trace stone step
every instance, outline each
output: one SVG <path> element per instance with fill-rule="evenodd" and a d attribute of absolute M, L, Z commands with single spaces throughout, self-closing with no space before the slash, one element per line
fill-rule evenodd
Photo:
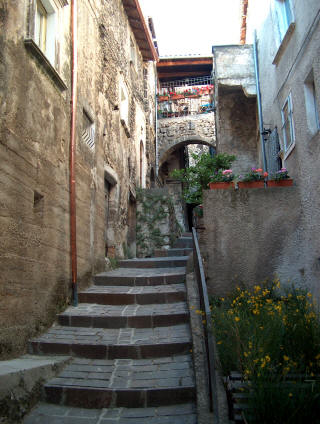
<path fill-rule="evenodd" d="M 163 257 L 182 256 L 189 256 L 190 252 L 191 254 L 193 250 L 192 248 L 172 248 L 168 249 L 161 249 L 155 250 L 154 255 L 157 257 Z"/>
<path fill-rule="evenodd" d="M 110 305 L 139 304 L 172 303 L 186 300 L 186 291 L 185 284 L 169 284 L 171 285 L 149 286 L 98 286 L 94 285 L 83 291 L 78 294 L 80 302 L 85 303 L 108 304 Z"/>
<path fill-rule="evenodd" d="M 192 232 L 185 232 L 181 234 L 181 237 L 192 237 Z"/>
<path fill-rule="evenodd" d="M 182 267 L 186 266 L 188 260 L 188 256 L 173 256 L 169 259 L 168 257 L 144 258 L 139 258 L 124 260 L 120 260 L 119 263 L 120 267 L 127 268 L 163 268 Z"/>
<path fill-rule="evenodd" d="M 196 406 L 194 402 L 177 405 L 155 407 L 143 408 L 119 408 L 97 409 L 90 409 L 70 407 L 45 403 L 41 403 L 24 419 L 23 424 L 82 424 L 166 424 L 197 424 Z"/>
<path fill-rule="evenodd" d="M 189 311 L 185 302 L 177 302 L 168 304 L 128 305 L 102 305 L 81 303 L 76 307 L 70 306 L 62 313 L 58 315 L 58 321 L 60 325 L 82 327 L 111 328 L 149 328 L 167 326 L 181 324 L 189 321 Z"/>
<path fill-rule="evenodd" d="M 94 282 L 96 285 L 127 286 L 145 286 L 175 284 L 183 283 L 185 281 L 186 267 L 176 267 L 174 268 L 149 269 L 129 268 L 120 268 L 110 271 L 101 273 L 94 276 Z"/>
<path fill-rule="evenodd" d="M 44 386 L 45 392 L 45 401 L 60 404 L 90 408 L 126 407 L 131 408 L 157 407 L 164 405 L 174 405 L 194 401 L 196 392 L 195 388 L 191 354 L 153 359 L 137 359 L 95 360 L 76 358 L 55 378 L 51 380 Z"/>
<path fill-rule="evenodd" d="M 33 339 L 29 342 L 29 352 L 33 354 L 61 354 L 89 358 L 105 359 L 128 358 L 136 359 L 141 358 L 151 358 L 169 356 L 177 354 L 184 354 L 189 352 L 192 346 L 191 339 L 190 328 L 188 324 L 183 324 L 167 327 L 146 328 L 140 329 L 133 328 L 119 329 L 89 328 L 58 326 L 50 328 L 47 333 L 37 338 Z"/>
<path fill-rule="evenodd" d="M 192 237 L 180 237 L 174 242 L 174 246 L 172 247 L 181 248 L 192 248 L 193 246 L 193 241 Z"/>

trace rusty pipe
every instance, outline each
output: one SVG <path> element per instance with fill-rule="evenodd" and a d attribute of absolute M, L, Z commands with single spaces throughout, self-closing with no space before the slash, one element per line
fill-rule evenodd
<path fill-rule="evenodd" d="M 76 190 L 75 167 L 76 143 L 76 116 L 77 94 L 77 0 L 71 0 L 71 32 L 72 54 L 71 95 L 70 107 L 71 109 L 70 142 L 69 171 L 70 197 L 70 244 L 71 266 L 73 301 L 74 306 L 78 306 L 77 279 L 77 253 L 76 230 Z"/>

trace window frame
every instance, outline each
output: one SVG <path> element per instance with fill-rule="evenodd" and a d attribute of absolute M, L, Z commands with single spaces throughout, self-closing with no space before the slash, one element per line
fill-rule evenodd
<path fill-rule="evenodd" d="M 59 61 L 56 54 L 56 51 L 58 40 L 56 36 L 58 33 L 58 16 L 60 12 L 60 9 L 69 4 L 69 0 L 27 0 L 27 12 L 26 33 L 24 41 L 24 44 L 26 48 L 32 55 L 43 67 L 61 91 L 67 90 L 67 86 L 61 77 L 60 77 L 58 69 Z M 46 35 L 45 46 L 38 42 L 37 41 L 37 10 L 39 3 L 47 14 L 46 17 Z"/>
<path fill-rule="evenodd" d="M 295 132 L 294 128 L 293 109 L 292 94 L 290 92 L 282 106 L 281 111 L 281 118 L 282 126 L 281 124 L 282 138 L 282 142 L 284 153 L 284 160 L 288 157 L 294 148 L 295 146 Z M 289 125 L 290 133 L 290 142 L 288 145 L 287 138 L 287 125 Z M 288 115 L 286 120 L 284 111 L 287 104 L 288 106 Z"/>
<path fill-rule="evenodd" d="M 317 99 L 316 85 L 314 79 L 313 68 L 309 73 L 304 81 L 305 108 L 306 112 L 306 117 L 309 131 L 312 137 L 320 131 L 320 122 L 319 109 Z"/>
<path fill-rule="evenodd" d="M 291 0 L 272 0 L 272 17 L 275 28 L 275 38 L 277 49 L 275 56 L 272 63 L 276 65 L 279 61 L 288 43 L 295 28 L 295 19 L 294 12 Z"/>

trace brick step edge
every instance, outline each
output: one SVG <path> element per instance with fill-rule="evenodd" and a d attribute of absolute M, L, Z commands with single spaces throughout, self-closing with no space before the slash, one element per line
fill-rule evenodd
<path fill-rule="evenodd" d="M 65 314 L 58 315 L 58 324 L 65 326 L 79 327 L 100 328 L 111 328 L 115 329 L 122 328 L 151 328 L 168 326 L 181 324 L 189 322 L 189 311 L 177 314 L 160 315 L 120 316 L 76 315 L 69 315 Z"/>
<path fill-rule="evenodd" d="M 152 286 L 156 285 L 179 284 L 185 282 L 185 273 L 177 273 L 179 274 L 174 274 L 159 276 L 157 275 L 145 277 L 143 276 L 139 277 L 121 276 L 100 276 L 98 275 L 94 276 L 94 281 L 95 285 L 105 285 L 116 286 L 114 285 L 123 286 Z"/>
<path fill-rule="evenodd" d="M 95 409 L 118 407 L 136 408 L 171 405 L 186 403 L 191 401 L 195 401 L 196 395 L 196 390 L 194 386 L 184 387 L 172 387 L 160 389 L 113 389 L 71 386 L 51 385 L 48 382 L 44 387 L 44 400 L 47 402 L 63 405 L 86 408 Z"/>
<path fill-rule="evenodd" d="M 82 292 L 79 293 L 79 301 L 83 303 L 91 303 L 109 305 L 122 305 L 137 304 L 141 305 L 154 304 L 161 304 L 174 303 L 186 300 L 186 292 L 181 290 L 181 291 L 172 292 L 152 293 L 141 293 L 137 294 L 131 293 L 126 293 Z"/>
<path fill-rule="evenodd" d="M 104 359 L 108 360 L 119 359 L 151 359 L 159 357 L 165 357 L 169 356 L 189 353 L 192 347 L 191 341 L 172 343 L 152 344 L 130 345 L 109 345 L 93 343 L 64 343 L 45 341 L 39 341 L 35 340 L 30 342 L 28 348 L 30 353 L 41 355 L 55 354 L 60 355 L 66 355 L 92 359 Z"/>

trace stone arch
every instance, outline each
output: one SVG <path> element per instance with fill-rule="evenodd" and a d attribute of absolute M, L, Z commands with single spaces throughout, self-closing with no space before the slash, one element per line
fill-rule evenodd
<path fill-rule="evenodd" d="M 183 136 L 175 139 L 173 142 L 171 140 L 170 145 L 163 145 L 159 150 L 159 170 L 162 165 L 169 157 L 174 151 L 186 145 L 191 144 L 201 144 L 206 145 L 210 147 L 216 147 L 216 142 L 211 137 L 207 137 L 196 135 L 198 136 Z"/>

